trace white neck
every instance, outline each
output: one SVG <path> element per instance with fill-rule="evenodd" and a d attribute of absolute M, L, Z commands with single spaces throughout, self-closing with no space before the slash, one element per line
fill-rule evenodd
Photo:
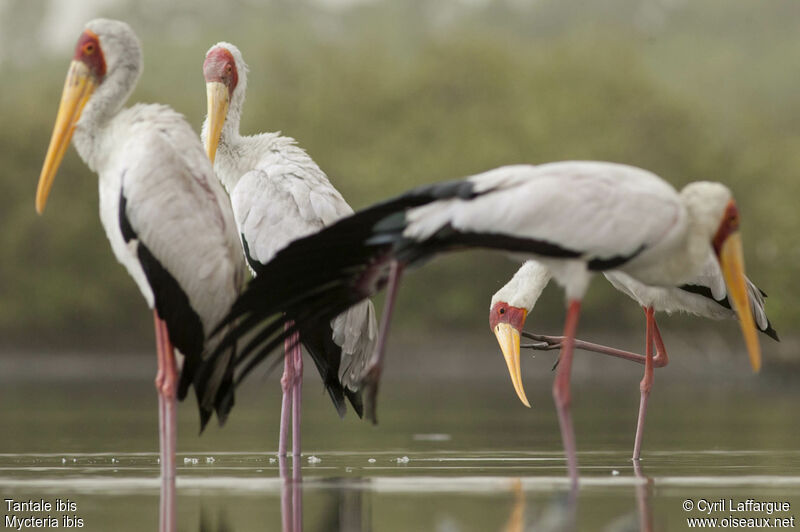
<path fill-rule="evenodd" d="M 221 133 L 214 162 L 214 169 L 219 179 L 229 194 L 244 174 L 255 167 L 255 162 L 243 160 L 248 150 L 244 149 L 247 138 L 240 135 L 240 124 L 244 100 L 246 79 L 241 79 L 232 97 Z M 206 114 L 201 131 L 201 138 L 204 145 L 208 136 L 209 118 Z"/>
<path fill-rule="evenodd" d="M 75 129 L 73 140 L 75 146 L 83 161 L 95 172 L 106 150 L 101 149 L 106 131 L 113 118 L 117 115 L 133 90 L 139 78 L 141 67 L 139 56 L 134 54 L 127 61 L 123 62 L 110 71 L 96 89 L 85 106 Z"/>
<path fill-rule="evenodd" d="M 523 308 L 528 312 L 532 310 L 551 277 L 551 273 L 545 266 L 534 260 L 529 260 L 518 270 L 509 282 L 496 292 L 492 299 L 490 308 L 494 307 L 495 303 L 502 301 L 514 307 Z"/>

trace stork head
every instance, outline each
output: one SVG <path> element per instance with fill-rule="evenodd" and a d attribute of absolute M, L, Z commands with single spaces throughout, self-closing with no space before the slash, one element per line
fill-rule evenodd
<path fill-rule="evenodd" d="M 743 253 L 743 246 L 739 228 L 740 222 L 738 208 L 729 189 L 720 183 L 699 182 L 688 185 L 681 193 L 690 213 L 702 230 L 708 231 L 713 249 L 722 270 L 730 300 L 738 317 L 745 340 L 753 370 L 759 372 L 761 365 L 761 352 L 748 295 Z"/>
<path fill-rule="evenodd" d="M 207 91 L 207 121 L 204 126 L 205 144 L 207 154 L 213 164 L 223 127 L 228 116 L 229 109 L 232 105 L 238 114 L 244 99 L 246 81 L 247 67 L 238 48 L 230 43 L 220 42 L 213 46 L 207 53 L 203 66 L 203 70 Z"/>
<path fill-rule="evenodd" d="M 531 260 L 526 262 L 504 286 L 494 294 L 490 306 L 489 324 L 497 339 L 506 362 L 515 391 L 523 404 L 530 407 L 521 381 L 520 360 L 520 335 L 528 313 L 532 310 L 551 276 L 549 270 L 539 262 Z"/>
<path fill-rule="evenodd" d="M 39 180 L 36 197 L 36 211 L 41 214 L 44 208 L 57 171 L 85 107 L 95 92 L 105 91 L 107 98 L 99 98 L 107 117 L 117 111 L 127 98 L 135 85 L 141 66 L 141 49 L 136 35 L 126 23 L 107 19 L 95 19 L 88 23 L 78 39 L 63 90 L 54 128 Z"/>

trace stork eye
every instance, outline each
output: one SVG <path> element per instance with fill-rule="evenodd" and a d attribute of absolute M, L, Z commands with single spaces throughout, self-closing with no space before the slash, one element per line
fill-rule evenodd
<path fill-rule="evenodd" d="M 499 310 L 500 315 L 505 313 L 505 308 L 501 307 Z"/>
<path fill-rule="evenodd" d="M 94 43 L 90 42 L 84 46 L 84 52 L 89 55 L 90 55 L 95 52 L 95 47 Z"/>
<path fill-rule="evenodd" d="M 225 70 L 227 73 L 231 73 L 232 71 L 232 66 L 229 62 L 228 64 L 226 64 Z"/>

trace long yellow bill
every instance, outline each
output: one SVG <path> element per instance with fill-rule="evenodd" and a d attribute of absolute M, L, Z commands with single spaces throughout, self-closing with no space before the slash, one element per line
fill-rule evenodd
<path fill-rule="evenodd" d="M 205 148 L 208 156 L 212 163 L 214 162 L 217 149 L 222 130 L 227 114 L 229 103 L 229 90 L 222 82 L 209 82 L 206 84 L 207 90 L 207 113 L 209 122 Z"/>
<path fill-rule="evenodd" d="M 84 107 L 97 85 L 88 68 L 85 64 L 79 61 L 72 61 L 65 82 L 53 132 L 38 183 L 35 205 L 37 213 L 42 214 L 56 174 L 73 134 L 75 126 L 79 119 Z"/>
<path fill-rule="evenodd" d="M 728 290 L 729 298 L 738 316 L 748 351 L 752 368 L 756 373 L 761 369 L 761 356 L 760 347 L 750 305 L 747 288 L 744 267 L 743 248 L 740 234 L 735 232 L 730 234 L 723 243 L 719 254 L 720 264 Z"/>
<path fill-rule="evenodd" d="M 521 380 L 520 359 L 520 334 L 514 327 L 507 323 L 499 323 L 495 328 L 494 332 L 500 346 L 508 368 L 514 388 L 520 400 L 525 406 L 530 407 L 530 403 L 527 399 Z"/>

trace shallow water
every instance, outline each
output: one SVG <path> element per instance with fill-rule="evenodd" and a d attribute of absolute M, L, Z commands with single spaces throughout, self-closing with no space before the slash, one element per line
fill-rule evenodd
<path fill-rule="evenodd" d="M 678 374 L 657 374 L 639 472 L 629 460 L 638 401 L 638 369 L 603 376 L 604 383 L 575 381 L 574 417 L 582 481 L 576 503 L 570 500 L 557 422 L 549 394 L 550 375 L 525 382 L 534 409 L 522 408 L 502 372 L 471 379 L 385 380 L 379 405 L 380 425 L 373 427 L 350 415 L 339 421 L 312 375 L 306 379 L 304 399 L 302 483 L 282 478 L 274 455 L 279 399 L 275 378 L 247 385 L 227 426 L 198 435 L 196 415 L 190 402 L 179 407 L 179 471 L 176 506 L 178 531 L 223 531 L 280 530 L 302 521 L 303 530 L 437 530 L 445 532 L 499 530 L 687 530 L 687 517 L 750 517 L 790 519 L 800 510 L 800 437 L 797 387 L 765 379 L 702 379 L 688 383 Z M 146 369 L 123 378 L 81 378 L 7 379 L 0 390 L 0 491 L 5 499 L 68 500 L 76 505 L 73 511 L 14 512 L 4 502 L 3 515 L 82 518 L 85 530 L 158 530 L 160 489 L 155 395 Z M 734 512 L 728 506 L 748 499 L 789 503 L 789 510 Z M 697 507 L 722 499 L 724 506 L 705 514 Z M 681 507 L 688 498 L 694 506 L 689 512 Z"/>

